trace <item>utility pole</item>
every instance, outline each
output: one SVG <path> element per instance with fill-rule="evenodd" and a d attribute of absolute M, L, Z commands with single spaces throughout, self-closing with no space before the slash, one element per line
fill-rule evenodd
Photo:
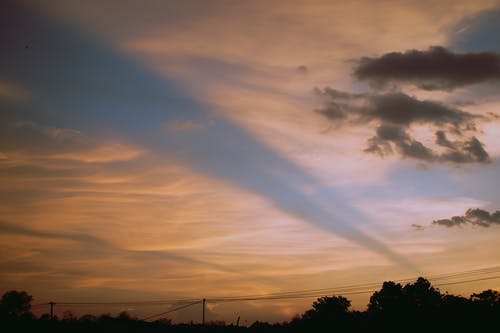
<path fill-rule="evenodd" d="M 240 317 L 239 315 L 237 318 L 236 327 L 239 327 Z"/>
<path fill-rule="evenodd" d="M 50 303 L 49 301 L 50 307 L 50 315 L 52 321 L 54 317 L 54 313 L 53 310 L 54 306 L 56 303 L 51 301 Z"/>
<path fill-rule="evenodd" d="M 203 298 L 203 302 L 202 306 L 203 304 L 202 315 L 202 325 L 205 325 L 205 310 L 206 300 L 207 299 Z"/>

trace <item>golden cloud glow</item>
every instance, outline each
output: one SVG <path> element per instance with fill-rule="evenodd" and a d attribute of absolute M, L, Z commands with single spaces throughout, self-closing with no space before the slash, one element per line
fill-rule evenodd
<path fill-rule="evenodd" d="M 93 132 L 80 120 L 112 109 L 112 104 L 99 109 L 89 102 L 80 119 L 71 123 L 72 110 L 60 110 L 16 83 L 0 80 L 0 101 L 8 103 L 0 148 L 0 243 L 2 247 L 0 287 L 26 289 L 44 301 L 49 297 L 124 297 L 135 291 L 134 298 L 149 297 L 165 298 L 255 294 L 365 283 L 425 274 L 436 274 L 497 264 L 499 229 L 474 230 L 474 235 L 428 227 L 432 219 L 461 214 L 469 207 L 491 208 L 500 203 L 497 190 L 489 190 L 490 200 L 479 194 L 478 186 L 489 181 L 468 176 L 481 173 L 474 167 L 436 167 L 429 170 L 393 156 L 384 159 L 363 153 L 367 138 L 374 134 L 375 123 L 341 127 L 313 111 L 321 106 L 313 90 L 327 86 L 346 91 L 363 92 L 370 88 L 352 78 L 354 59 L 410 49 L 426 49 L 432 45 L 446 45 L 451 27 L 464 17 L 498 5 L 499 1 L 292 1 L 192 2 L 150 1 L 138 10 L 136 2 L 52 1 L 23 1 L 36 16 L 80 33 L 110 53 L 146 72 L 154 85 L 165 80 L 207 109 L 207 122 L 181 117 L 158 124 L 160 135 L 152 142 L 141 139 L 153 133 L 146 125 L 134 136 L 125 130 L 119 136 L 97 121 Z M 313 178 L 314 182 L 291 186 L 333 216 L 343 216 L 338 207 L 340 197 L 370 219 L 353 218 L 348 224 L 410 259 L 419 271 L 401 267 L 381 255 L 285 211 L 267 197 L 188 163 L 151 146 L 213 129 L 210 116 L 223 118 L 281 159 Z M 236 307 L 254 320 L 288 320 L 308 307 L 304 300 L 241 303 Z M 156 120 L 148 119 L 151 96 L 134 96 L 143 77 L 136 72 L 122 81 L 134 92 L 124 97 L 108 124 L 120 123 L 128 105 L 138 100 L 132 122 L 150 125 Z M 490 121 L 479 134 L 494 158 L 500 156 L 498 121 Z M 406 87 L 414 98 L 457 101 L 463 92 L 428 92 Z M 498 110 L 498 98 L 485 99 L 476 105 L 464 106 L 464 110 L 478 113 Z M 409 131 L 425 144 L 434 145 L 433 133 L 424 126 L 413 126 Z M 209 311 L 223 319 L 234 317 L 235 308 L 224 304 L 210 304 Z M 92 90 L 72 81 L 72 72 L 53 84 Z M 33 100 L 32 110 L 23 113 L 9 105 Z M 368 295 L 353 295 L 354 308 L 364 309 Z M 109 87 L 104 73 L 97 93 L 107 94 Z M 286 170 L 272 169 L 265 172 L 283 178 Z M 68 105 L 88 102 L 69 95 Z M 182 115 L 191 113 L 172 103 L 172 109 Z M 163 115 L 172 112 L 159 103 L 157 113 Z M 233 161 L 231 157 L 216 166 L 217 171 Z M 424 225 L 421 231 L 413 232 L 411 224 Z M 499 164 L 491 164 L 488 173 L 495 174 Z M 246 156 L 246 163 L 261 164 L 251 156 Z M 467 286 L 456 286 L 458 293 L 468 292 Z M 247 154 L 243 147 L 235 147 L 236 153 Z M 188 311 L 176 318 L 189 320 Z"/>

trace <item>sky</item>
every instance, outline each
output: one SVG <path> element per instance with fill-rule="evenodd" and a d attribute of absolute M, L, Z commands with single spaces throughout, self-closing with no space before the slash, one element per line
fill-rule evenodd
<path fill-rule="evenodd" d="M 500 206 L 500 111 L 500 1 L 191 1 L 35 1 L 2 1 L 0 5 L 0 268 L 0 290 L 27 290 L 36 302 L 116 302 L 212 298 L 328 288 L 482 269 L 499 266 Z M 255 320 L 282 321 L 308 309 L 314 297 L 306 299 L 208 303 L 208 319 L 230 322 L 240 315 L 245 324 Z M 466 295 L 489 288 L 500 289 L 500 278 L 445 285 L 440 290 Z M 102 307 L 70 309 L 78 313 L 126 310 L 137 316 L 147 315 L 163 309 L 134 306 L 116 308 Z M 198 307 L 170 314 L 174 320 L 199 320 Z M 366 309 L 369 293 L 349 295 L 355 309 Z"/>

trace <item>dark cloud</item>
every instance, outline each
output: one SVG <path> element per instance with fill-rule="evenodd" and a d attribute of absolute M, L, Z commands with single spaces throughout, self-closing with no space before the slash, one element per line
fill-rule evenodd
<path fill-rule="evenodd" d="M 352 119 L 355 117 L 359 118 L 362 112 L 356 102 L 363 102 L 367 99 L 367 95 L 363 94 L 352 94 L 327 87 L 322 90 L 318 88 L 315 88 L 314 92 L 322 101 L 323 107 L 315 111 L 333 120 L 344 120 L 348 118 Z"/>
<path fill-rule="evenodd" d="M 412 224 L 411 227 L 416 231 L 421 231 L 425 230 L 425 227 L 419 224 Z"/>
<path fill-rule="evenodd" d="M 436 125 L 442 125 L 449 124 L 458 128 L 462 125 L 471 126 L 471 120 L 475 117 L 470 114 L 434 101 L 421 101 L 414 98 L 403 93 L 389 93 L 391 94 L 373 95 L 370 98 L 371 105 L 366 112 L 367 116 L 373 118 L 377 118 L 385 122 L 407 125 L 414 123 L 432 123 Z"/>
<path fill-rule="evenodd" d="M 371 94 L 353 94 L 336 90 L 331 88 L 326 88 L 322 90 L 316 89 L 316 94 L 322 99 L 323 107 L 316 111 L 341 126 L 346 123 L 353 125 L 364 125 L 372 123 L 377 126 L 375 136 L 367 140 L 367 146 L 364 152 L 377 154 L 382 157 L 395 154 L 403 158 L 411 158 L 426 162 L 471 163 L 489 163 L 490 158 L 483 145 L 475 136 L 465 136 L 469 133 L 477 131 L 475 121 L 481 117 L 438 102 L 426 100 L 419 100 L 403 93 Z M 436 145 L 442 152 L 433 150 L 411 136 L 410 129 L 412 125 L 425 125 L 436 131 Z M 449 140 L 446 133 L 451 134 L 456 140 Z"/>
<path fill-rule="evenodd" d="M 388 53 L 376 58 L 363 57 L 354 72 L 354 76 L 360 80 L 365 80 L 376 86 L 383 86 L 391 82 L 409 82 L 425 90 L 451 90 L 462 86 L 496 80 L 500 80 L 500 54 L 491 52 L 473 53 L 454 53 L 442 47 L 430 47 L 427 51 L 409 50 L 403 53 L 399 52 Z"/>
<path fill-rule="evenodd" d="M 442 226 L 451 227 L 464 225 L 468 224 L 483 227 L 488 227 L 492 225 L 500 225 L 500 211 L 498 210 L 492 213 L 488 212 L 488 211 L 476 208 L 471 208 L 466 211 L 464 215 L 460 216 L 454 216 L 448 219 L 444 219 L 434 220 L 431 224 Z"/>
<path fill-rule="evenodd" d="M 437 130 L 435 134 L 436 134 L 436 144 L 437 144 L 444 147 L 451 148 L 451 149 L 455 148 L 455 146 L 451 141 L 450 142 L 446 136 L 445 132 L 441 130 Z"/>
<path fill-rule="evenodd" d="M 465 129 L 474 129 L 474 125 L 473 121 L 477 116 L 450 106 L 434 101 L 424 100 L 422 101 L 401 92 L 382 94 L 353 94 L 336 90 L 328 87 L 323 90 L 315 89 L 316 94 L 322 98 L 325 106 L 316 111 L 334 120 L 343 119 L 348 119 L 362 122 L 374 120 L 378 120 L 382 122 L 408 126 L 414 123 L 431 123 L 435 125 L 452 125 L 456 130 Z"/>
<path fill-rule="evenodd" d="M 440 160 L 445 162 L 462 163 L 470 163 L 472 162 L 487 163 L 491 161 L 489 155 L 484 148 L 484 145 L 474 136 L 464 141 L 449 141 L 443 131 L 436 131 L 436 144 L 447 148 L 447 151 L 440 156 Z"/>
<path fill-rule="evenodd" d="M 436 159 L 435 153 L 420 142 L 415 140 L 406 132 L 404 127 L 393 125 L 387 125 L 383 124 L 377 128 L 375 136 L 368 140 L 368 145 L 364 152 L 375 153 L 381 156 L 389 155 L 394 153 L 394 149 L 401 156 L 405 158 L 412 158 L 425 161 L 432 161 Z"/>

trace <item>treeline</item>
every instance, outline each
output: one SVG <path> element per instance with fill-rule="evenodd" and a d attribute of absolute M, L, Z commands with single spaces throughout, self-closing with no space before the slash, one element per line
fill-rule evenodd
<path fill-rule="evenodd" d="M 351 311 L 351 300 L 341 296 L 326 296 L 317 299 L 310 309 L 286 322 L 272 324 L 258 321 L 247 327 L 238 327 L 234 325 L 227 325 L 223 322 L 212 322 L 205 325 L 195 324 L 173 324 L 169 319 L 165 318 L 150 322 L 137 319 L 124 312 L 116 316 L 104 315 L 96 316 L 88 314 L 77 318 L 69 313 L 62 318 L 52 318 L 46 313 L 37 318 L 31 311 L 32 296 L 23 291 L 9 291 L 3 295 L 0 305 L 0 318 L 3 328 L 11 327 L 17 332 L 33 332 L 37 331 L 58 332 L 129 332 L 133 333 L 178 332 L 275 332 L 325 332 L 346 330 L 350 332 L 379 331 L 438 331 L 465 330 L 498 329 L 500 317 L 500 292 L 488 290 L 466 297 L 443 293 L 431 285 L 429 281 L 419 277 L 415 282 L 404 285 L 390 281 L 384 282 L 382 288 L 374 293 L 371 297 L 366 311 Z"/>

